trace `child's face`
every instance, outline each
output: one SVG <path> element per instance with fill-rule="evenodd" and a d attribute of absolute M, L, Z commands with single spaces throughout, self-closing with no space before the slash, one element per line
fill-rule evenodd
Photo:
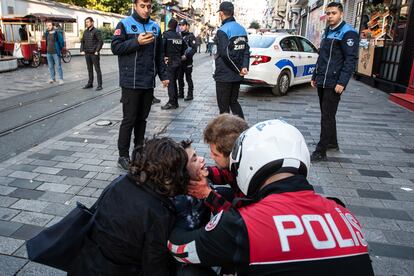
<path fill-rule="evenodd" d="M 188 156 L 188 161 L 186 167 L 189 174 L 191 180 L 193 180 L 197 181 L 201 179 L 201 177 L 206 177 L 208 174 L 207 168 L 205 168 L 205 161 L 204 157 L 198 156 L 197 155 L 195 151 L 192 147 L 186 148 L 186 152 Z"/>
<path fill-rule="evenodd" d="M 222 153 L 218 151 L 215 144 L 210 144 L 210 156 L 215 162 L 217 166 L 223 169 L 229 167 L 229 157 L 225 157 Z"/>

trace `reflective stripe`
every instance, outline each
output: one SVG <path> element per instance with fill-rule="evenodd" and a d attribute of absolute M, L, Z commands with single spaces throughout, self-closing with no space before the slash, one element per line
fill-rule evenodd
<path fill-rule="evenodd" d="M 332 40 L 330 52 L 330 55 L 328 61 L 327 68 L 325 74 L 324 82 L 323 84 L 323 88 L 325 88 L 327 74 L 329 69 L 329 66 L 332 54 L 333 44 L 335 40 Z"/>

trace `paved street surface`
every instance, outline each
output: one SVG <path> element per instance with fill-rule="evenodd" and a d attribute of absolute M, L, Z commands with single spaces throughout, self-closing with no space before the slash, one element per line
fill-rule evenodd
<path fill-rule="evenodd" d="M 325 195 L 340 197 L 358 217 L 364 229 L 369 245 L 376 275 L 414 275 L 414 114 L 388 101 L 387 94 L 352 80 L 339 105 L 338 120 L 338 132 L 341 151 L 328 153 L 330 161 L 313 164 L 310 175 L 310 182 L 315 185 L 316 191 Z M 118 155 L 116 144 L 121 112 L 120 106 L 80 125 L 0 164 L 0 275 L 64 275 L 64 273 L 35 263 L 27 262 L 24 242 L 44 228 L 57 222 L 71 210 L 78 201 L 90 206 L 108 184 L 122 172 L 115 166 Z M 147 135 L 159 134 L 171 137 L 177 140 L 192 138 L 198 153 L 208 158 L 208 147 L 202 142 L 202 131 L 209 120 L 218 114 L 215 96 L 215 87 L 211 77 L 210 59 L 205 57 L 205 64 L 194 69 L 195 91 L 195 100 L 190 103 L 180 101 L 180 108 L 176 110 L 162 111 L 159 104 L 153 106 L 149 120 Z M 292 89 L 286 97 L 274 97 L 266 89 L 254 89 L 243 86 L 240 101 L 250 125 L 266 119 L 281 118 L 298 127 L 304 135 L 311 151 L 318 140 L 320 115 L 316 91 L 306 84 Z M 166 90 L 157 87 L 156 93 L 162 100 L 163 105 L 166 101 Z M 102 120 L 110 120 L 112 125 L 104 127 L 94 124 Z"/>
<path fill-rule="evenodd" d="M 20 94 L 24 94 L 38 90 L 44 89 L 53 86 L 58 86 L 57 83 L 49 84 L 47 82 L 50 78 L 48 67 L 46 63 L 42 63 L 38 68 L 34 69 L 30 67 L 21 67 L 17 70 L 0 74 L 0 100 L 15 96 Z M 65 82 L 70 82 L 83 80 L 87 77 L 86 64 L 84 56 L 73 56 L 70 63 L 62 63 L 63 76 Z M 113 72 L 117 72 L 118 65 L 116 56 L 101 56 L 101 64 L 105 64 L 105 66 L 101 66 L 102 75 Z M 79 86 L 86 84 L 80 81 Z"/>

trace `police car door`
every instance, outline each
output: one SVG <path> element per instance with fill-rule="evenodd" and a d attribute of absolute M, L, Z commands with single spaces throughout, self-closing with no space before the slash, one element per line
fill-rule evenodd
<path fill-rule="evenodd" d="M 298 67 L 303 65 L 300 56 L 299 47 L 293 35 L 288 37 L 284 38 L 280 41 L 280 47 L 282 50 L 281 59 L 276 63 L 276 67 L 281 70 L 288 68 L 292 74 L 291 77 L 291 83 L 296 83 L 296 79 L 298 74 Z"/>
<path fill-rule="evenodd" d="M 311 42 L 306 39 L 302 37 L 296 37 L 300 47 L 300 52 L 302 67 L 298 68 L 298 72 L 297 81 L 300 82 L 310 82 L 313 72 L 315 69 L 318 56 L 318 53 L 316 48 Z"/>

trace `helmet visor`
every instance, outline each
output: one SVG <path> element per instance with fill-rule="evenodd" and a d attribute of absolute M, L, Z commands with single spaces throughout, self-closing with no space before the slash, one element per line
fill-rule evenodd
<path fill-rule="evenodd" d="M 240 162 L 242 155 L 242 147 L 243 141 L 245 137 L 245 132 L 243 132 L 237 139 L 234 144 L 233 149 L 230 156 L 230 167 L 232 174 L 233 172 L 236 177 L 239 174 L 237 173 L 239 168 Z"/>

